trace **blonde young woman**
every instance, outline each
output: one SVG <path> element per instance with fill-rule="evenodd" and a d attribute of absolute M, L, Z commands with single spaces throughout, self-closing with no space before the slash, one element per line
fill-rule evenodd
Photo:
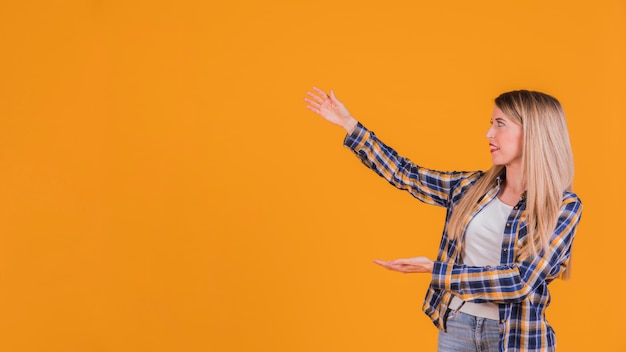
<path fill-rule="evenodd" d="M 582 212 L 581 200 L 571 191 L 573 179 L 573 159 L 562 107 L 556 99 L 543 93 L 523 90 L 504 93 L 497 97 L 487 134 L 493 167 L 485 172 L 440 172 L 421 167 L 400 156 L 354 118 L 333 93 L 314 88 L 305 99 L 308 109 L 346 130 L 345 146 L 351 149 L 362 162 L 397 188 L 407 191 L 422 202 L 445 207 L 448 211 L 437 258 L 433 261 L 425 257 L 419 257 L 375 262 L 387 269 L 405 273 L 425 273 L 431 275 L 431 283 L 426 294 L 423 309 L 439 329 L 438 348 L 439 352 L 512 351 L 554 351 L 556 347 L 555 333 L 546 320 L 545 312 L 550 300 L 548 284 L 556 278 L 567 277 L 573 240 Z"/>

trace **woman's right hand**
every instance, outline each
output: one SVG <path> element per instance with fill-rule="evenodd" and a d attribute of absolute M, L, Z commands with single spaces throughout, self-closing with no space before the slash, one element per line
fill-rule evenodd
<path fill-rule="evenodd" d="M 335 96 L 333 90 L 330 91 L 330 95 L 317 87 L 313 87 L 314 93 L 307 90 L 307 95 L 311 98 L 305 98 L 306 106 L 308 109 L 321 116 L 328 121 L 344 128 L 348 134 L 352 133 L 357 124 L 357 120 L 353 118 L 345 107 Z"/>

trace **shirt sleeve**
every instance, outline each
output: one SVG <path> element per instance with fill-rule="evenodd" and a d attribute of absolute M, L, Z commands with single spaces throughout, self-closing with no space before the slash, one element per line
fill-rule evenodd
<path fill-rule="evenodd" d="M 405 190 L 418 199 L 425 203 L 442 206 L 448 206 L 452 189 L 461 181 L 469 185 L 472 179 L 478 179 L 482 172 L 442 172 L 429 169 L 416 165 L 406 158 L 398 155 L 396 151 L 379 140 L 374 133 L 366 129 L 362 124 L 358 123 L 352 134 L 345 136 L 344 146 L 350 148 L 361 161 L 365 165 L 398 189 Z"/>
<path fill-rule="evenodd" d="M 551 237 L 548 247 L 540 252 L 538 256 L 531 256 L 520 262 L 512 265 L 492 267 L 476 267 L 440 262 L 435 262 L 432 276 L 432 284 L 435 289 L 441 289 L 450 291 L 464 301 L 475 302 L 513 303 L 520 302 L 548 280 L 556 278 L 564 269 L 569 258 L 574 237 L 582 212 L 582 204 L 576 196 L 571 196 L 564 201 L 555 231 Z"/>

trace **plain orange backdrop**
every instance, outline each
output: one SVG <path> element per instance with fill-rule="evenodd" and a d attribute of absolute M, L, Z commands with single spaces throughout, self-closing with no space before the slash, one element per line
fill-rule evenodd
<path fill-rule="evenodd" d="M 574 248 L 574 275 L 572 281 L 552 283 L 553 303 L 547 314 L 557 332 L 559 351 L 626 351 L 623 329 L 625 278 L 623 217 L 626 90 L 626 2 L 622 0 L 573 1 L 390 1 L 386 2 L 328 1 L 59 1 L 0 1 L 0 351 L 435 351 L 437 330 L 420 310 L 429 277 L 392 273 L 372 264 L 371 260 L 436 254 L 444 213 L 394 189 L 365 168 L 341 144 L 344 134 L 304 108 L 304 92 L 314 85 L 334 90 L 355 116 L 396 149 L 422 165 L 443 170 L 488 168 L 490 159 L 485 134 L 495 96 L 504 91 L 523 88 L 543 91 L 559 98 L 566 110 L 576 162 L 576 190 L 586 206 Z"/>

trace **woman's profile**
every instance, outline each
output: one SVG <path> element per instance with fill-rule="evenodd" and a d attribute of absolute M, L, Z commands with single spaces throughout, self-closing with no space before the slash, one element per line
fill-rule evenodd
<path fill-rule="evenodd" d="M 555 351 L 556 337 L 546 318 L 545 311 L 550 301 L 548 284 L 557 278 L 566 278 L 569 274 L 572 244 L 582 212 L 581 200 L 572 191 L 574 168 L 568 132 L 562 107 L 558 100 L 547 94 L 525 90 L 506 92 L 496 98 L 490 126 L 486 134 L 493 165 L 488 171 L 446 172 L 428 169 L 401 156 L 353 117 L 331 89 L 329 94 L 316 87 L 305 99 L 307 108 L 333 124 L 343 127 L 347 133 L 344 143 L 365 165 L 399 189 L 407 191 L 420 201 L 446 208 L 446 218 L 437 258 L 433 260 L 422 256 L 392 260 L 377 260 L 376 263 L 390 270 L 406 273 L 424 273 L 432 276 L 422 309 L 439 329 L 438 348 L 439 352 L 492 351 Z"/>

